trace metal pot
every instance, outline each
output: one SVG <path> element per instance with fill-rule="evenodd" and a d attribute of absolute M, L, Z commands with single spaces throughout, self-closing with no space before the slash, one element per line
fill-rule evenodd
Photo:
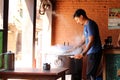
<path fill-rule="evenodd" d="M 13 53 L 10 51 L 8 51 L 8 52 L 0 54 L 0 60 L 1 60 L 0 64 L 0 68 L 3 68 L 7 70 L 14 70 L 14 61 L 15 57 L 14 59 L 14 53 Z"/>

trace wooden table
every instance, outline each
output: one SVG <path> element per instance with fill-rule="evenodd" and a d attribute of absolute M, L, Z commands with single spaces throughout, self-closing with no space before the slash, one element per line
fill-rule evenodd
<path fill-rule="evenodd" d="M 48 70 L 37 69 L 23 68 L 16 68 L 16 69 L 12 71 L 13 70 L 6 70 L 0 71 L 0 79 L 4 80 L 11 79 L 28 79 L 37 80 L 35 79 L 40 80 L 55 80 L 61 77 L 61 80 L 65 80 L 65 72 L 69 69 L 67 68 L 56 68 L 46 71 Z"/>

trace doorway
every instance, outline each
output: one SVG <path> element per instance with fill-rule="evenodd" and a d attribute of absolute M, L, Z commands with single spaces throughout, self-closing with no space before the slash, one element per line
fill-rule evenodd
<path fill-rule="evenodd" d="M 8 24 L 8 46 L 7 50 L 12 52 L 15 53 L 15 67 L 32 67 L 32 56 L 33 52 L 32 54 L 33 46 L 33 12 L 34 0 L 28 1 L 30 0 L 13 0 L 9 2 L 9 14 L 8 19 L 9 17 Z"/>
<path fill-rule="evenodd" d="M 9 13 L 8 30 L 8 46 L 7 50 L 12 52 L 15 53 L 15 67 L 33 67 L 34 64 L 36 68 L 37 67 L 41 67 L 42 61 L 42 54 L 46 53 L 45 52 L 46 47 L 50 46 L 51 44 L 51 15 L 49 10 L 46 10 L 45 14 L 44 15 L 40 15 L 39 12 L 39 8 L 41 1 L 42 0 L 37 0 L 36 15 L 36 20 L 35 33 L 34 32 L 34 28 L 33 24 L 34 20 L 34 2 L 36 1 L 32 0 L 30 1 L 28 0 L 13 0 L 9 2 Z M 49 22 L 46 22 L 47 21 Z M 35 38 L 34 36 L 35 35 Z"/>

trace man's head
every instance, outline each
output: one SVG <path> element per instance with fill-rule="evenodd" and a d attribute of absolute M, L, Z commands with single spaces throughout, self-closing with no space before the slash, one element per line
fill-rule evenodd
<path fill-rule="evenodd" d="M 77 9 L 74 14 L 73 17 L 78 24 L 79 22 L 82 26 L 84 24 L 84 20 L 87 19 L 88 19 L 88 18 L 85 11 L 82 9 Z"/>

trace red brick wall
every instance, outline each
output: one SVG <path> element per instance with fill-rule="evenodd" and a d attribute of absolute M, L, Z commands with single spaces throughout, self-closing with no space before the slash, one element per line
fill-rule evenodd
<path fill-rule="evenodd" d="M 79 41 L 83 28 L 83 27 L 75 23 L 75 21 L 73 19 L 73 15 L 74 11 L 78 8 L 82 8 L 86 10 L 88 17 L 96 21 L 99 26 L 100 34 L 102 42 L 103 45 L 104 43 L 104 39 L 108 37 L 106 36 L 112 36 L 113 38 L 113 45 L 116 45 L 117 40 L 118 36 L 119 32 L 120 34 L 120 29 L 112 30 L 108 30 L 108 9 L 111 8 L 120 8 L 120 0 L 53 0 L 56 1 L 53 7 L 53 25 L 52 30 L 53 28 L 52 37 L 52 42 L 53 46 L 55 44 L 63 44 L 64 42 L 68 43 L 68 41 L 70 45 L 73 45 Z"/>

